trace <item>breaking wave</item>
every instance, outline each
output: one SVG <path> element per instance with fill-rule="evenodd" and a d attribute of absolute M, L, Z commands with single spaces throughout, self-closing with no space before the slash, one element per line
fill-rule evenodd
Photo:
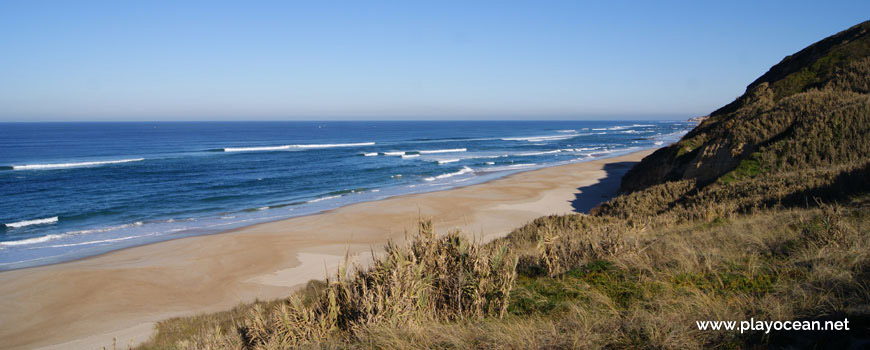
<path fill-rule="evenodd" d="M 268 151 L 295 149 L 309 149 L 326 148 L 349 147 L 370 146 L 375 144 L 375 142 L 364 142 L 362 143 L 349 143 L 327 144 L 304 144 L 290 145 L 270 146 L 248 147 L 231 147 L 219 149 L 224 152 L 245 152 Z"/>
<path fill-rule="evenodd" d="M 563 152 L 560 150 L 553 150 L 551 151 L 532 152 L 524 153 L 519 153 L 513 155 L 515 156 L 535 156 L 540 155 L 553 154 Z"/>
<path fill-rule="evenodd" d="M 142 226 L 143 222 L 135 222 L 135 223 L 87 230 L 72 231 L 59 234 L 51 234 L 43 236 L 13 241 L 0 242 L 0 247 L 7 246 L 20 246 L 46 242 L 69 236 L 82 235 L 94 233 L 99 233 L 136 226 Z M 36 219 L 31 221 L 37 221 Z"/>
<path fill-rule="evenodd" d="M 17 228 L 34 225 L 47 224 L 56 223 L 59 217 L 55 216 L 54 217 L 38 219 L 31 220 L 27 220 L 11 223 L 3 224 L 7 227 L 12 228 Z"/>
<path fill-rule="evenodd" d="M 456 176 L 474 172 L 474 170 L 466 166 L 463 167 L 463 168 L 458 171 L 451 173 L 442 174 L 437 176 L 432 177 L 428 177 L 423 180 L 427 181 L 433 181 L 437 180 Z"/>
<path fill-rule="evenodd" d="M 9 168 L 13 170 L 31 170 L 54 169 L 68 168 L 85 167 L 98 166 L 103 165 L 124 163 L 141 161 L 145 158 L 134 158 L 132 159 L 127 159 L 103 161 L 76 162 L 68 163 L 35 164 L 23 165 L 13 165 Z"/>
<path fill-rule="evenodd" d="M 565 140 L 574 138 L 581 135 L 577 134 L 571 134 L 567 135 L 540 136 L 519 137 L 501 138 L 501 140 L 508 141 L 522 141 L 533 142 L 550 141 Z"/>
<path fill-rule="evenodd" d="M 465 152 L 468 150 L 465 148 L 458 148 L 454 149 L 450 149 L 430 150 L 424 150 L 418 151 L 418 153 L 423 154 L 429 154 L 448 153 Z"/>

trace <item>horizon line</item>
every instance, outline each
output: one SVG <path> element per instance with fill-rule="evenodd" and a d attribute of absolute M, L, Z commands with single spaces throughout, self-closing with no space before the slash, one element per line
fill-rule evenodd
<path fill-rule="evenodd" d="M 233 119 L 219 120 L 64 120 L 8 121 L 0 120 L 0 124 L 55 123 L 227 123 L 250 122 L 560 122 L 583 121 L 599 122 L 610 121 L 688 121 L 693 116 L 686 118 L 638 119 L 625 118 L 603 119 L 330 119 L 326 120 L 304 119 L 267 119 L 237 120 Z"/>

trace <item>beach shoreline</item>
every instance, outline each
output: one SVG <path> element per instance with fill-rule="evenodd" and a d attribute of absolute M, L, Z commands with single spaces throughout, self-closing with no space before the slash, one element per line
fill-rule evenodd
<path fill-rule="evenodd" d="M 172 317 L 225 310 L 239 303 L 286 297 L 294 287 L 333 272 L 347 252 L 364 261 L 390 239 L 401 240 L 406 231 L 412 231 L 420 217 L 431 217 L 439 233 L 456 228 L 484 242 L 502 236 L 525 223 L 543 215 L 585 211 L 615 193 L 622 175 L 635 162 L 654 151 L 647 149 L 622 156 L 550 167 L 513 174 L 486 182 L 442 191 L 403 195 L 375 201 L 357 203 L 311 215 L 258 224 L 215 234 L 183 238 L 123 249 L 68 262 L 0 272 L 0 348 L 94 349 L 111 345 L 115 337 L 120 347 L 146 340 L 152 334 L 154 322 Z"/>

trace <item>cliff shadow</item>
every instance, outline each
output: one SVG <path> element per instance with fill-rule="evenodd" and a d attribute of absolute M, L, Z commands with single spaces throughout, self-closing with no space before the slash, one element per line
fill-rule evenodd
<path fill-rule="evenodd" d="M 639 162 L 618 162 L 605 164 L 603 168 L 606 174 L 600 181 L 594 184 L 577 188 L 575 195 L 575 199 L 570 202 L 575 212 L 580 213 L 587 213 L 599 204 L 612 198 L 617 194 L 621 184 L 621 180 L 625 173 Z"/>

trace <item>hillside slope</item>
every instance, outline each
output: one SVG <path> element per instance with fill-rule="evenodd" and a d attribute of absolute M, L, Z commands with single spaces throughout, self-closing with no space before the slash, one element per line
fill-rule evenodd
<path fill-rule="evenodd" d="M 814 44 L 784 59 L 748 86 L 746 92 L 733 102 L 712 113 L 710 117 L 676 143 L 661 149 L 646 158 L 623 178 L 622 192 L 632 192 L 669 181 L 694 180 L 702 187 L 729 173 L 735 176 L 754 176 L 771 170 L 784 171 L 809 167 L 821 167 L 858 161 L 870 153 L 870 140 L 868 136 L 868 118 L 870 85 L 867 78 L 870 74 L 870 21 L 864 22 Z"/>

